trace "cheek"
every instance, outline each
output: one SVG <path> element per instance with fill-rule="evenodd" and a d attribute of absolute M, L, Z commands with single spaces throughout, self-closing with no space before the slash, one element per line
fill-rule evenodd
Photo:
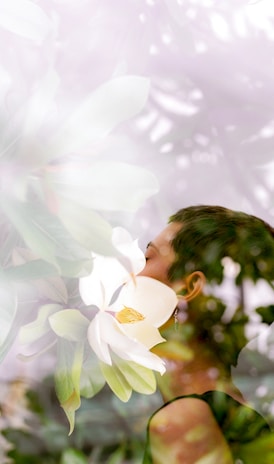
<path fill-rule="evenodd" d="M 167 263 L 161 262 L 157 262 L 153 260 L 148 260 L 144 268 L 139 275 L 141 275 L 153 278 L 162 282 L 166 284 L 166 285 L 170 285 L 170 282 L 168 278 L 168 274 L 169 264 Z"/>

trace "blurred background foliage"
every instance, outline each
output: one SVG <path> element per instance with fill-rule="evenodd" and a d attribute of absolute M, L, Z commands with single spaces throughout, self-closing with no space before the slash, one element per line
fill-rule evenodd
<path fill-rule="evenodd" d="M 168 216 L 180 208 L 197 203 L 218 204 L 252 213 L 273 224 L 274 173 L 273 142 L 274 133 L 273 74 L 274 7 L 271 0 L 252 2 L 244 0 L 119 0 L 115 2 L 95 0 L 11 0 L 0 2 L 1 85 L 0 210 L 1 381 L 0 462 L 95 463 L 141 463 L 147 418 L 162 402 L 160 395 L 142 398 L 136 395 L 129 404 L 123 405 L 105 390 L 96 398 L 82 404 L 73 436 L 68 439 L 65 419 L 53 392 L 52 372 L 55 360 L 51 352 L 41 360 L 25 364 L 16 359 L 18 329 L 33 318 L 41 304 L 55 303 L 65 307 L 79 308 L 82 304 L 78 290 L 78 278 L 92 270 L 91 251 L 116 255 L 110 240 L 112 226 L 123 225 L 144 245 L 166 224 Z M 192 357 L 186 342 L 195 329 L 219 353 L 221 360 L 235 365 L 238 354 L 249 338 L 258 336 L 240 355 L 233 379 L 249 401 L 273 423 L 274 409 L 273 386 L 273 336 L 270 325 L 273 319 L 273 294 L 260 282 L 254 286 L 247 282 L 244 288 L 246 311 L 242 307 L 228 277 L 225 285 L 213 289 L 203 302 L 204 308 L 196 321 L 185 325 L 182 334 L 184 344 L 178 344 L 178 333 L 172 329 L 170 349 L 184 357 Z"/>

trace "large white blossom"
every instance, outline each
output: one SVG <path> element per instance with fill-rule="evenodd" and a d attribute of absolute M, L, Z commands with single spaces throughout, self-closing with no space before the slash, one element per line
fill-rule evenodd
<path fill-rule="evenodd" d="M 81 403 L 81 396 L 92 397 L 107 383 L 117 397 L 127 402 L 133 390 L 143 394 L 155 393 L 156 385 L 154 370 L 161 374 L 165 373 L 165 365 L 163 360 L 151 351 L 152 347 L 164 341 L 158 329 L 171 317 L 177 303 L 176 294 L 171 288 L 154 279 L 138 275 L 145 265 L 145 258 L 136 241 L 132 239 L 128 232 L 121 228 L 114 228 L 111 241 L 117 252 L 117 257 L 110 257 L 92 253 L 94 264 L 90 275 L 79 280 L 79 291 L 86 306 L 83 310 L 72 308 L 63 309 L 62 305 L 48 304 L 41 307 L 35 320 L 21 328 L 20 337 L 22 342 L 31 344 L 39 342 L 41 353 L 49 346 L 57 342 L 57 366 L 55 374 L 55 381 L 58 398 L 70 422 L 70 431 L 74 426 L 74 416 Z"/>
<path fill-rule="evenodd" d="M 89 325 L 87 333 L 89 344 L 101 361 L 108 365 L 115 365 L 113 354 L 124 360 L 135 362 L 140 365 L 163 373 L 165 369 L 163 361 L 149 350 L 154 346 L 164 340 L 157 329 L 169 319 L 177 304 L 177 298 L 174 291 L 160 282 L 150 278 L 136 275 L 144 268 L 145 258 L 137 244 L 124 229 L 116 228 L 113 234 L 113 242 L 116 247 L 123 255 L 132 271 L 130 275 L 128 271 L 117 259 L 98 255 L 94 255 L 94 267 L 90 276 L 80 279 L 80 293 L 85 303 L 91 305 L 97 305 L 99 311 Z M 115 291 L 121 287 L 118 297 L 115 300 Z"/>

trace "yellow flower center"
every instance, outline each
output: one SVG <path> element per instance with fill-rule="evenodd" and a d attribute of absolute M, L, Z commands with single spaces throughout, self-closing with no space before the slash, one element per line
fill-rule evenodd
<path fill-rule="evenodd" d="M 116 318 L 120 323 L 125 324 L 130 323 L 134 323 L 145 319 L 145 317 L 140 313 L 132 308 L 126 307 L 123 308 L 123 309 L 116 314 Z"/>

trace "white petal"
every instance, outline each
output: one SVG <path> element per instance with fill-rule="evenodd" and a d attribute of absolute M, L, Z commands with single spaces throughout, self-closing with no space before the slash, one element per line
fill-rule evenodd
<path fill-rule="evenodd" d="M 109 352 L 108 343 L 105 341 L 102 333 L 107 326 L 113 324 L 111 316 L 103 312 L 99 312 L 94 318 L 90 324 L 88 329 L 88 333 L 87 335 L 89 343 L 91 347 L 100 360 L 104 362 L 105 364 L 112 365 L 111 357 Z"/>
<path fill-rule="evenodd" d="M 123 359 L 133 361 L 147 368 L 159 371 L 161 374 L 165 371 L 164 362 L 157 356 L 152 353 L 143 345 L 137 341 L 125 335 L 121 326 L 121 325 L 114 317 L 107 313 L 101 313 L 100 328 L 101 342 L 103 341 L 110 346 L 111 350 Z M 90 339 L 89 337 L 90 345 L 91 343 Z"/>
<path fill-rule="evenodd" d="M 153 370 L 160 372 L 162 376 L 166 369 L 165 366 L 165 362 L 159 357 L 140 345 L 139 344 L 138 349 L 131 347 L 126 353 L 124 350 L 120 350 L 114 346 L 113 350 L 118 356 L 125 360 L 133 361 L 140 365 Z"/>
<path fill-rule="evenodd" d="M 128 269 L 117 258 L 105 256 L 93 253 L 94 260 L 92 273 L 90 275 L 80 279 L 79 288 L 82 299 L 88 305 L 92 304 L 97 305 L 100 309 L 104 309 L 108 306 L 115 291 L 123 284 L 130 279 L 130 274 Z M 145 258 L 143 253 L 139 247 L 136 240 L 133 240 L 129 233 L 123 228 L 118 227 L 113 229 L 112 234 L 112 242 L 114 246 L 127 260 L 132 272 L 136 273 L 141 271 L 145 264 Z"/>
<path fill-rule="evenodd" d="M 176 307 L 178 300 L 175 292 L 171 288 L 157 280 L 143 276 L 137 276 L 135 279 L 135 283 L 130 281 L 122 288 L 118 298 L 114 305 L 115 310 L 119 310 L 126 306 L 134 309 L 144 315 L 148 322 L 156 327 L 162 326 L 171 316 Z"/>
<path fill-rule="evenodd" d="M 44 121 L 46 115 L 51 108 L 55 94 L 60 83 L 60 79 L 57 73 L 54 69 L 49 69 L 49 70 L 40 82 L 36 90 L 30 99 L 28 104 L 26 116 L 24 122 L 24 136 L 31 136 L 35 135 L 37 131 L 40 127 Z"/>
<path fill-rule="evenodd" d="M 84 100 L 75 111 L 68 119 L 55 138 L 50 142 L 49 153 L 52 152 L 54 157 L 59 156 L 68 151 L 73 152 L 77 151 L 91 142 L 107 135 L 116 125 L 138 113 L 143 107 L 148 97 L 149 85 L 149 80 L 145 78 L 137 76 L 120 76 L 109 81 L 103 84 L 90 94 L 85 96 Z"/>
<path fill-rule="evenodd" d="M 4 28 L 23 37 L 34 40 L 38 40 L 40 41 L 44 39 L 50 30 L 50 22 L 43 10 L 33 2 L 26 0 L 7 0 L 6 2 L 2 1 L 0 5 L 0 25 Z"/>
<path fill-rule="evenodd" d="M 88 276 L 81 278 L 79 282 L 79 288 L 80 294 L 85 304 L 89 305 L 93 304 L 102 309 L 106 309 L 114 293 L 129 277 L 129 273 L 120 263 L 116 258 L 106 257 L 99 255 L 93 254 L 94 257 L 92 273 Z"/>
<path fill-rule="evenodd" d="M 72 201 L 90 209 L 113 211 L 136 211 L 144 202 L 149 197 L 159 191 L 159 184 L 154 174 L 145 168 L 127 163 L 115 161 L 107 161 L 93 162 L 89 162 L 76 165 L 72 163 L 65 165 L 63 164 L 53 171 L 47 173 L 47 179 L 57 195 L 64 197 L 68 201 Z M 52 149 L 54 153 L 54 146 Z"/>
<path fill-rule="evenodd" d="M 19 339 L 20 343 L 31 343 L 39 339 L 43 336 L 50 331 L 49 317 L 62 309 L 62 306 L 57 304 L 48 304 L 40 307 L 38 313 L 37 318 L 33 321 L 21 327 L 19 334 Z"/>
<path fill-rule="evenodd" d="M 98 308 L 103 309 L 105 305 L 105 293 L 103 285 L 101 279 L 102 275 L 96 272 L 96 273 L 92 272 L 90 275 L 83 277 L 79 279 L 79 291 L 82 299 L 86 305 L 96 305 Z"/>
<path fill-rule="evenodd" d="M 52 329 L 58 336 L 66 339 L 72 341 L 82 341 L 86 337 L 89 321 L 86 317 L 81 314 L 79 310 L 70 309 L 66 309 L 58 312 L 49 317 L 49 322 Z"/>
<path fill-rule="evenodd" d="M 149 349 L 156 345 L 165 341 L 165 340 L 161 335 L 159 331 L 156 327 L 151 325 L 147 320 L 143 320 L 135 323 L 121 324 L 121 328 L 127 336 L 134 339 L 141 343 Z"/>
<path fill-rule="evenodd" d="M 131 261 L 132 267 L 132 271 L 135 275 L 142 271 L 145 265 L 145 256 L 143 252 L 139 247 L 137 240 L 133 240 L 129 232 L 125 229 L 121 227 L 117 227 L 113 229 L 112 240 L 115 247 L 125 256 Z"/>

